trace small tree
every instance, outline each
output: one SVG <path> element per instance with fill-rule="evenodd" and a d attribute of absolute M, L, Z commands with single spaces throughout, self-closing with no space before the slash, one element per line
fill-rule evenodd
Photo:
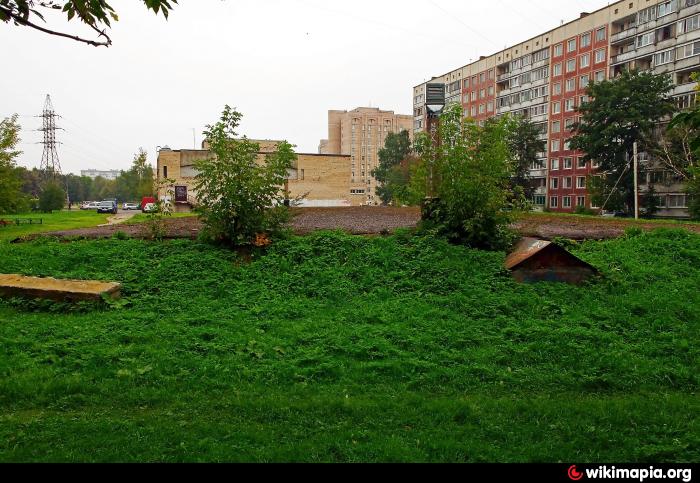
<path fill-rule="evenodd" d="M 390 133 L 386 136 L 384 147 L 378 151 L 379 165 L 372 171 L 372 175 L 377 181 L 378 185 L 376 189 L 376 193 L 385 205 L 394 202 L 402 202 L 405 200 L 398 200 L 398 193 L 404 190 L 408 183 L 410 159 L 412 151 L 411 143 L 408 131 L 404 130 L 399 133 Z"/>
<path fill-rule="evenodd" d="M 236 130 L 243 116 L 237 111 L 226 105 L 219 122 L 208 126 L 204 133 L 213 155 L 211 159 L 201 160 L 196 163 L 197 175 L 195 181 L 198 210 L 205 227 L 204 235 L 213 240 L 242 244 L 252 243 L 260 233 L 277 234 L 288 219 L 288 211 L 284 203 L 288 196 L 284 189 L 288 173 L 297 157 L 289 143 L 281 142 L 275 151 L 260 159 L 260 146 L 246 138 L 236 139 Z"/>
<path fill-rule="evenodd" d="M 66 194 L 60 185 L 54 181 L 49 181 L 44 187 L 39 198 L 39 209 L 46 213 L 50 213 L 56 210 L 61 210 L 64 206 L 66 198 Z"/>
<path fill-rule="evenodd" d="M 0 214 L 5 213 L 15 213 L 26 208 L 26 198 L 22 192 L 22 180 L 20 168 L 16 167 L 16 158 L 22 153 L 16 149 L 20 141 L 19 135 L 20 127 L 17 121 L 18 116 L 16 114 L 11 117 L 3 119 L 0 123 Z"/>
<path fill-rule="evenodd" d="M 425 133 L 416 139 L 416 150 L 420 154 L 422 166 L 416 171 L 416 179 L 421 178 L 413 187 L 424 186 L 426 195 L 436 197 L 426 215 L 428 226 L 432 226 L 453 241 L 488 249 L 501 249 L 511 241 L 507 227 L 513 218 L 514 212 L 511 202 L 512 195 L 509 185 L 515 170 L 511 151 L 508 144 L 510 119 L 505 118 L 487 123 L 483 128 L 472 120 L 463 118 L 461 105 L 455 104 L 447 107 L 441 118 L 438 132 L 439 144 L 435 145 Z"/>
<path fill-rule="evenodd" d="M 647 217 L 653 217 L 659 210 L 659 201 L 658 194 L 654 186 L 650 185 L 648 190 L 641 199 L 642 203 L 641 204 L 644 211 L 644 215 Z"/>
<path fill-rule="evenodd" d="M 522 194 L 527 200 L 532 200 L 535 190 L 530 174 L 531 166 L 540 163 L 539 155 L 546 151 L 546 140 L 540 139 L 541 131 L 531 120 L 521 117 L 511 118 L 511 123 L 508 127 L 508 144 L 515 162 L 515 171 L 512 180 L 512 189 L 515 193 L 517 186 Z M 546 168 L 542 165 L 542 169 Z"/>

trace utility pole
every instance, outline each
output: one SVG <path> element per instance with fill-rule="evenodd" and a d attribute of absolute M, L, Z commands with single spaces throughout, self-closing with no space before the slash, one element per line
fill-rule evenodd
<path fill-rule="evenodd" d="M 61 168 L 56 146 L 61 143 L 56 140 L 56 130 L 63 129 L 56 126 L 56 119 L 61 117 L 55 113 L 52 105 L 51 98 L 47 93 L 42 114 L 38 117 L 42 118 L 42 127 L 38 130 L 43 133 L 43 142 L 39 143 L 44 145 L 40 168 L 45 182 L 50 181 L 56 181 L 61 175 Z M 70 207 L 70 196 L 66 184 L 66 204 Z"/>
<path fill-rule="evenodd" d="M 43 111 L 39 117 L 43 119 L 42 126 L 39 131 L 43 132 L 43 141 L 39 143 L 44 145 L 40 168 L 44 175 L 45 179 L 50 179 L 55 180 L 57 176 L 61 176 L 61 168 L 56 146 L 59 142 L 56 141 L 56 130 L 62 129 L 56 126 L 56 119 L 61 117 L 54 112 L 54 110 L 51 102 L 50 95 L 47 94 Z"/>
<path fill-rule="evenodd" d="M 635 215 L 635 219 L 638 220 L 639 218 L 639 196 L 638 185 L 638 145 L 636 141 L 633 146 L 633 152 L 634 174 L 634 193 Z"/>

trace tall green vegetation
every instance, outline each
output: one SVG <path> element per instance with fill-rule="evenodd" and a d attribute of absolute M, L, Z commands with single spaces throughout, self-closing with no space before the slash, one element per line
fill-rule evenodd
<path fill-rule="evenodd" d="M 413 200 L 409 187 L 411 172 L 417 161 L 413 153 L 410 137 L 408 131 L 404 130 L 399 133 L 389 133 L 386 138 L 384 147 L 378 151 L 379 165 L 372 171 L 372 175 L 377 181 L 376 195 L 380 197 L 383 204 L 393 204 L 398 205 L 415 204 L 421 200 Z"/>
<path fill-rule="evenodd" d="M 507 227 L 514 215 L 513 193 L 511 189 L 511 181 L 516 169 L 509 141 L 511 133 L 512 120 L 506 117 L 488 122 L 482 127 L 472 120 L 463 118 L 462 106 L 455 104 L 447 107 L 440 119 L 438 131 L 439 142 L 435 143 L 423 132 L 416 140 L 416 150 L 422 162 L 412 181 L 413 192 L 430 199 L 430 206 L 424 212 L 424 225 L 432 227 L 452 241 L 489 249 L 501 248 L 510 241 Z"/>
<path fill-rule="evenodd" d="M 532 200 L 537 186 L 533 185 L 533 181 L 530 176 L 530 170 L 534 165 L 546 169 L 540 158 L 541 153 L 546 152 L 546 141 L 540 138 L 542 133 L 539 127 L 530 120 L 523 117 L 512 117 L 507 125 L 507 141 L 514 163 L 514 172 L 511 179 L 511 189 L 516 197 L 522 196 L 528 200 Z"/>
<path fill-rule="evenodd" d="M 64 207 L 66 199 L 66 194 L 58 181 L 54 180 L 46 182 L 39 197 L 39 209 L 46 213 L 50 213 L 53 211 L 60 210 Z"/>
<path fill-rule="evenodd" d="M 633 171 L 631 164 L 634 142 L 638 143 L 639 151 L 651 152 L 658 148 L 658 137 L 654 135 L 655 127 L 674 113 L 676 106 L 669 94 L 673 86 L 669 76 L 637 71 L 623 71 L 621 75 L 613 79 L 590 84 L 587 91 L 591 99 L 577 108 L 582 121 L 574 126 L 574 136 L 571 140 L 572 149 L 584 151 L 584 160 L 597 162 L 604 176 L 590 185 L 597 189 L 592 193 L 597 205 L 601 206 L 609 196 L 617 199 L 620 206 L 611 206 L 610 201 L 606 207 L 632 211 L 634 204 Z"/>
<path fill-rule="evenodd" d="M 236 139 L 236 130 L 239 125 L 242 114 L 226 105 L 219 122 L 208 126 L 204 133 L 214 156 L 210 159 L 201 160 L 196 163 L 198 173 L 195 182 L 199 214 L 205 226 L 204 235 L 211 240 L 238 244 L 251 244 L 258 234 L 277 234 L 288 217 L 288 210 L 284 203 L 288 196 L 284 189 L 288 173 L 297 157 L 289 143 L 281 142 L 275 151 L 265 156 L 264 160 L 259 159 L 260 146 L 246 138 Z"/>
<path fill-rule="evenodd" d="M 19 133 L 21 128 L 17 121 L 18 117 L 16 114 L 0 121 L 0 214 L 15 213 L 22 211 L 26 208 L 27 203 L 26 198 L 22 192 L 22 180 L 20 172 L 16 165 L 16 159 L 22 152 L 16 149 L 20 141 Z"/>

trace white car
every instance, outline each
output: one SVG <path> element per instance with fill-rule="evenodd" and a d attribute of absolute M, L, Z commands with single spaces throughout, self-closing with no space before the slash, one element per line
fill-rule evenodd
<path fill-rule="evenodd" d="M 155 203 L 149 203 L 145 204 L 142 211 L 145 213 L 148 213 L 155 212 L 157 208 Z"/>
<path fill-rule="evenodd" d="M 124 210 L 137 210 L 141 207 L 137 204 L 133 203 L 123 203 L 122 208 Z"/>
<path fill-rule="evenodd" d="M 99 205 L 99 202 L 88 202 L 90 203 L 85 203 L 79 208 L 82 210 L 90 210 L 97 209 Z"/>

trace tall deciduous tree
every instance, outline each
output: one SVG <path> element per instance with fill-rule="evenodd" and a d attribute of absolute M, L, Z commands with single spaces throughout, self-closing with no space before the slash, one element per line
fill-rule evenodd
<path fill-rule="evenodd" d="M 581 122 L 574 125 L 574 136 L 571 140 L 571 147 L 585 152 L 584 159 L 596 161 L 605 175 L 601 183 L 603 192 L 608 195 L 614 190 L 618 190 L 627 209 L 631 210 L 634 205 L 633 172 L 631 165 L 634 143 L 637 142 L 640 151 L 652 151 L 657 145 L 657 140 L 654 135 L 654 129 L 660 121 L 667 119 L 676 109 L 675 104 L 669 94 L 673 86 L 670 76 L 636 71 L 625 71 L 618 77 L 589 85 L 587 92 L 591 99 L 577 108 L 581 116 Z"/>
<path fill-rule="evenodd" d="M 252 243 L 256 236 L 263 233 L 273 234 L 279 230 L 286 219 L 287 211 L 283 201 L 287 198 L 284 188 L 288 173 L 297 157 L 289 143 L 281 142 L 273 153 L 268 154 L 262 162 L 258 157 L 260 146 L 246 138 L 238 139 L 235 131 L 239 125 L 242 114 L 226 105 L 219 122 L 208 126 L 204 133 L 214 157 L 196 162 L 197 173 L 195 184 L 198 207 L 205 229 L 205 234 L 212 240 L 243 244 Z"/>
<path fill-rule="evenodd" d="M 105 0 L 66 0 L 62 1 L 42 0 L 0 0 L 0 21 L 7 23 L 11 22 L 18 26 L 25 26 L 52 35 L 56 35 L 95 46 L 111 46 L 111 40 L 107 32 L 111 25 L 111 21 L 118 21 L 118 15 L 111 5 Z M 70 34 L 57 31 L 41 25 L 37 21 L 45 22 L 43 13 L 52 10 L 59 10 L 66 14 L 68 20 L 77 19 L 94 30 L 97 35 L 97 40 L 86 39 Z M 160 12 L 167 18 L 170 11 L 179 0 L 141 0 L 147 8 L 158 14 Z"/>
<path fill-rule="evenodd" d="M 15 213 L 25 208 L 26 203 L 26 199 L 21 190 L 22 186 L 22 180 L 20 171 L 16 166 L 16 159 L 21 153 L 17 148 L 20 138 L 19 139 L 20 126 L 17 121 L 18 117 L 16 114 L 11 117 L 3 119 L 0 123 L 0 213 Z"/>
<path fill-rule="evenodd" d="M 372 175 L 377 181 L 376 193 L 385 205 L 394 202 L 400 203 L 405 202 L 405 190 L 408 185 L 412 150 L 411 141 L 408 131 L 404 130 L 399 133 L 390 133 L 386 136 L 384 147 L 378 151 L 379 165 L 372 171 Z"/>

